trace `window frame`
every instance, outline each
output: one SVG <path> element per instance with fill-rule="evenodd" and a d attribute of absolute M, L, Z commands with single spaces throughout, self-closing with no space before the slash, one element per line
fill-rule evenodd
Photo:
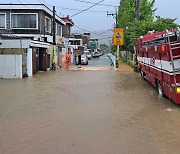
<path fill-rule="evenodd" d="M 49 16 L 45 16 L 45 32 L 51 33 L 52 29 L 52 24 L 51 26 L 52 22 L 51 18 L 47 17 Z M 47 31 L 47 25 L 46 27 L 47 22 L 46 24 L 46 19 L 49 19 L 50 23 L 50 29 L 51 30 Z"/>
<path fill-rule="evenodd" d="M 62 37 L 62 25 L 61 25 L 57 23 L 56 22 L 57 27 L 56 25 L 56 33 L 57 35 Z M 58 28 L 61 27 L 61 31 L 59 35 L 58 33 Z"/>
<path fill-rule="evenodd" d="M 1 29 L 7 29 L 6 17 L 6 13 L 0 13 L 0 15 L 5 15 L 5 27 L 4 28 L 0 28 Z"/>
<path fill-rule="evenodd" d="M 39 24 L 38 19 L 38 13 L 10 13 L 10 28 L 13 29 L 28 29 L 37 30 L 38 28 L 38 22 Z M 20 14 L 24 15 L 28 14 L 29 15 L 36 15 L 36 28 L 22 28 L 24 27 L 18 28 L 13 28 L 12 25 L 12 15 L 20 15 Z"/>

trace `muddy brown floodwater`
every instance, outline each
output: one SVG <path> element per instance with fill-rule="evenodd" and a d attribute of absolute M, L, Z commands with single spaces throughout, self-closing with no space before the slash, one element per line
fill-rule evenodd
<path fill-rule="evenodd" d="M 109 69 L 103 69 L 87 71 L 83 69 L 84 65 L 81 70 L 73 69 L 68 71 L 60 69 L 55 71 L 40 73 L 31 78 L 27 78 L 15 80 L 0 79 L 0 154 L 94 154 L 147 154 L 180 154 L 180 107 L 176 105 L 166 98 L 158 96 L 157 91 L 147 82 L 141 79 L 137 73 L 125 71 L 115 71 L 106 66 Z"/>

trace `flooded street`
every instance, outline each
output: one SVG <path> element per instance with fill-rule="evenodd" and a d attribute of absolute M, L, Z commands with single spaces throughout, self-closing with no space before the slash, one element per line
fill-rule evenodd
<path fill-rule="evenodd" d="M 27 78 L 16 80 L 0 79 L 0 154 L 61 154 L 65 153 L 70 154 L 116 154 L 127 153 L 142 154 L 146 153 L 153 154 L 176 154 L 180 153 L 180 107 L 176 105 L 165 97 L 159 97 L 155 88 L 145 81 L 141 79 L 139 74 L 129 71 L 116 71 L 111 68 L 109 59 L 105 56 L 98 59 L 94 59 L 89 62 L 89 65 L 83 65 L 81 69 L 77 69 L 77 66 L 72 66 L 70 70 L 60 69 L 53 71 L 39 73 L 31 78 Z"/>

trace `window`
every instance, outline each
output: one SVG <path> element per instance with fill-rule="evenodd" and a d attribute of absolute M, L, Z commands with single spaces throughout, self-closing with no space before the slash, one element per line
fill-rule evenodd
<path fill-rule="evenodd" d="M 178 41 L 177 40 L 177 35 L 173 36 L 170 36 L 170 42 Z"/>
<path fill-rule="evenodd" d="M 45 18 L 45 26 L 46 32 L 51 32 L 51 22 L 50 18 L 46 17 Z"/>
<path fill-rule="evenodd" d="M 58 24 L 57 25 L 57 35 L 60 35 L 61 37 L 62 33 L 62 26 Z"/>
<path fill-rule="evenodd" d="M 0 14 L 0 29 L 5 29 L 6 27 L 6 15 L 4 14 Z"/>
<path fill-rule="evenodd" d="M 143 46 L 147 47 L 148 46 L 153 46 L 154 44 L 154 42 L 152 41 L 146 41 L 148 42 L 144 42 L 143 45 Z"/>
<path fill-rule="evenodd" d="M 155 40 L 155 44 L 158 45 L 164 44 L 165 43 L 165 39 L 163 38 L 159 38 Z"/>
<path fill-rule="evenodd" d="M 81 45 L 81 44 L 80 40 L 70 40 L 69 43 L 70 41 L 70 45 Z"/>
<path fill-rule="evenodd" d="M 37 14 L 21 14 L 17 13 L 19 14 L 11 14 L 11 28 L 16 29 L 36 29 L 38 28 L 37 23 Z"/>

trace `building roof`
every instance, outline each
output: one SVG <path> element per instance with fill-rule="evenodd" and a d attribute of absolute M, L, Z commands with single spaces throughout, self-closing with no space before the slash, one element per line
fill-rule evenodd
<path fill-rule="evenodd" d="M 69 14 L 67 17 L 61 17 L 62 20 L 67 24 L 71 24 L 72 27 L 74 25 L 74 21 L 73 23 L 72 19 L 69 18 Z"/>
<path fill-rule="evenodd" d="M 23 9 L 28 10 L 42 10 L 46 12 L 52 16 L 53 16 L 53 11 L 46 6 L 47 5 L 41 4 L 0 4 L 0 10 L 14 10 L 12 9 L 17 10 L 25 10 Z M 56 14 L 55 18 L 64 25 L 66 25 L 66 22 L 63 20 Z"/>

